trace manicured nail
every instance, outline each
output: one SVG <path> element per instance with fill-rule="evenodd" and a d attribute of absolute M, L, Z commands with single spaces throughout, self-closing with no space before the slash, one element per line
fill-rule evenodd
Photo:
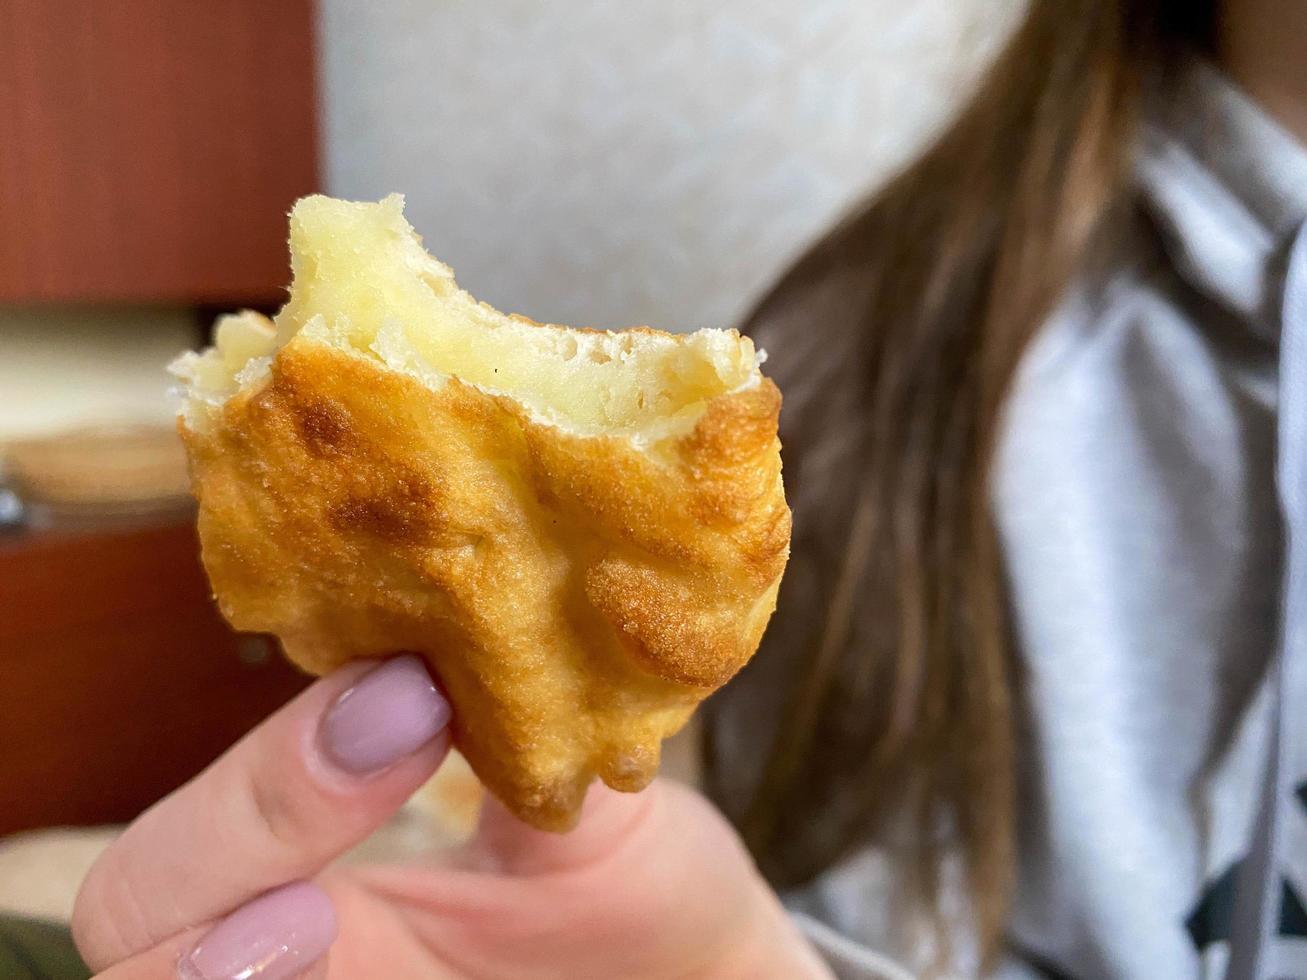
<path fill-rule="evenodd" d="M 451 717 L 449 704 L 437 689 L 423 662 L 416 656 L 406 655 L 389 660 L 365 675 L 329 708 L 322 722 L 322 743 L 326 752 L 339 767 L 356 774 L 370 773 L 387 767 L 412 753 L 430 741 L 445 728 Z"/>
<path fill-rule="evenodd" d="M 178 973 L 182 980 L 286 980 L 300 975 L 325 954 L 337 935 L 337 920 L 331 901 L 321 888 L 309 882 L 295 882 L 263 894 L 239 908 L 208 933 L 178 965 Z"/>

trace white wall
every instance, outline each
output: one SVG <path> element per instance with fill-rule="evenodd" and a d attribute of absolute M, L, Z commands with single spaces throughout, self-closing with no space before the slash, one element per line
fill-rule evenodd
<path fill-rule="evenodd" d="M 0 439 L 42 434 L 93 423 L 152 422 L 171 425 L 176 403 L 166 395 L 169 383 L 164 367 L 178 352 L 194 345 L 197 335 L 196 319 L 190 311 L 169 309 L 77 310 L 0 309 Z"/>
<path fill-rule="evenodd" d="M 409 216 L 437 255 L 452 265 L 464 286 L 488 302 L 541 319 L 605 326 L 644 322 L 667 328 L 730 324 L 799 249 L 865 188 L 903 162 L 942 119 L 1019 10 L 1016 0 L 362 0 L 322 0 L 322 40 L 327 184 L 336 195 L 372 199 L 394 190 L 407 193 Z"/>

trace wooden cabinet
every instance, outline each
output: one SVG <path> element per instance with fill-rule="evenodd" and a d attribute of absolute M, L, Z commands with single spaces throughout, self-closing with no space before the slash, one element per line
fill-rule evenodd
<path fill-rule="evenodd" d="M 318 177 L 312 0 L 223 0 L 214 3 L 173 0 L 5 0 L 0 3 L 0 303 L 103 302 L 276 305 L 288 278 L 285 216 L 294 199 L 317 188 Z"/>
<path fill-rule="evenodd" d="M 143 304 L 217 308 L 279 305 L 287 282 L 286 214 L 293 201 L 319 185 L 313 0 L 0 0 L 0 305 Z M 176 521 L 148 528 L 75 533 L 48 531 L 0 538 L 0 834 L 49 824 L 123 821 L 187 778 L 307 682 L 263 638 L 238 636 L 225 625 L 210 598 L 192 526 Z"/>
<path fill-rule="evenodd" d="M 193 774 L 308 682 L 288 664 L 267 638 L 232 633 L 215 609 L 198 557 L 195 530 L 186 523 L 164 527 L 73 535 L 49 533 L 0 540 L 0 833 L 56 824 L 89 824 L 127 820 Z"/>

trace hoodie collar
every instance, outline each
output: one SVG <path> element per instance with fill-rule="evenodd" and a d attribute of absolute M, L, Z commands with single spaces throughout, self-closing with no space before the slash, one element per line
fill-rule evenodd
<path fill-rule="evenodd" d="M 1196 57 L 1180 68 L 1164 99 L 1158 99 L 1144 128 L 1136 172 L 1144 206 L 1157 223 L 1176 268 L 1193 285 L 1264 333 L 1277 333 L 1286 246 L 1307 216 L 1307 150 L 1213 65 Z"/>

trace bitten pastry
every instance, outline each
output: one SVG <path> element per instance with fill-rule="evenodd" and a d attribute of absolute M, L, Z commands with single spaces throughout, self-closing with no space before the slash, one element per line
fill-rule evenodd
<path fill-rule="evenodd" d="M 220 321 L 213 348 L 183 355 L 171 368 L 186 387 L 179 427 L 189 453 L 204 563 L 223 612 L 235 628 L 279 635 L 290 658 L 310 672 L 323 673 L 350 659 L 411 650 L 424 654 L 454 706 L 454 739 L 479 777 L 516 815 L 538 827 L 562 831 L 574 823 L 588 783 L 596 776 L 618 790 L 638 791 L 657 773 L 661 741 L 682 726 L 700 700 L 731 677 L 753 655 L 772 610 L 788 551 L 791 518 L 783 496 L 777 430 L 780 394 L 762 374 L 752 342 L 733 331 L 709 330 L 678 336 L 641 328 L 615 332 L 569 329 L 501 314 L 457 288 L 450 269 L 426 254 L 394 195 L 376 204 L 305 197 L 290 214 L 293 289 L 275 321 L 247 311 Z"/>

